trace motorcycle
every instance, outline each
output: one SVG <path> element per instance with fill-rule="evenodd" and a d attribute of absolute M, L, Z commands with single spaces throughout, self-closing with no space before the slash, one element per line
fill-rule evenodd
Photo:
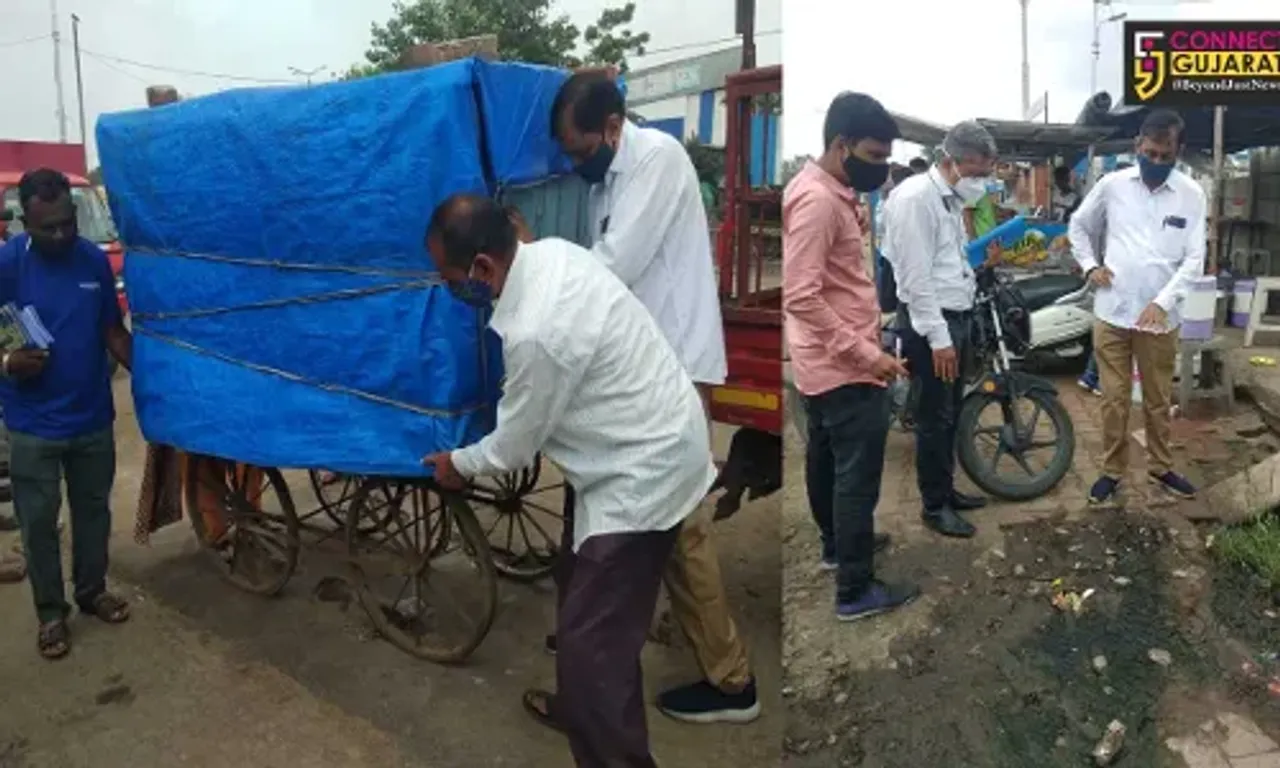
<path fill-rule="evenodd" d="M 1019 280 L 986 266 L 975 273 L 977 288 L 971 341 L 972 357 L 965 363 L 966 391 L 956 418 L 957 458 L 963 470 L 984 492 L 1006 500 L 1023 501 L 1041 497 L 1059 484 L 1073 462 L 1075 444 L 1073 423 L 1052 382 L 1023 370 L 1027 364 L 1051 357 L 1063 358 L 1083 354 L 1088 351 L 1092 292 L 1080 277 L 1068 275 L 1045 275 Z M 910 380 L 899 380 L 890 386 L 891 416 L 902 430 L 913 430 L 916 394 Z M 885 349 L 901 354 L 901 335 L 893 319 L 884 328 Z M 1002 423 L 994 426 L 982 425 L 982 416 L 990 406 L 998 407 Z M 1050 441 L 1036 438 L 1041 416 L 1046 417 L 1056 436 Z M 1053 449 L 1042 470 L 1033 468 L 1028 455 Z M 1005 456 L 1022 472 L 1011 478 L 1001 475 L 999 465 Z M 980 454 L 979 443 L 985 441 L 994 451 L 990 459 Z M 1019 411 L 1024 404 L 1032 407 L 1031 416 L 1023 418 Z"/>
<path fill-rule="evenodd" d="M 1092 310 L 1093 290 L 1079 274 L 1058 273 L 1038 275 L 1012 281 L 1031 320 L 1026 352 L 1011 355 L 1011 360 L 1031 368 L 1047 367 L 1055 362 L 1082 360 L 1090 351 L 1094 318 Z"/>
<path fill-rule="evenodd" d="M 1046 288 L 1038 294 L 1024 289 L 1027 280 L 1017 281 L 995 269 L 986 266 L 975 273 L 977 288 L 973 323 L 974 375 L 978 378 L 968 388 L 956 420 L 958 462 L 966 473 L 983 491 L 1006 500 L 1023 501 L 1041 497 L 1058 485 L 1071 467 L 1075 449 L 1074 426 L 1053 382 L 1015 367 L 1016 362 L 1049 348 L 1036 349 L 1033 343 L 1035 326 L 1032 307 L 1044 300 L 1041 311 L 1069 300 L 1077 307 L 1092 294 L 1078 277 L 1080 287 L 1067 291 L 1068 283 L 1060 280 L 1053 291 Z M 982 425 L 981 417 L 989 406 L 998 407 L 1002 423 L 992 426 Z M 1001 475 L 998 464 L 1007 455 L 1021 472 L 1012 478 Z M 1039 439 L 1036 432 L 1043 414 L 1053 430 L 1053 439 Z M 1034 469 L 1028 458 L 1041 451 L 1052 451 L 1042 469 Z M 979 453 L 978 442 L 988 442 L 995 449 L 990 460 Z M 1024 419 L 1019 412 L 1022 405 L 1031 405 L 1031 414 Z"/>

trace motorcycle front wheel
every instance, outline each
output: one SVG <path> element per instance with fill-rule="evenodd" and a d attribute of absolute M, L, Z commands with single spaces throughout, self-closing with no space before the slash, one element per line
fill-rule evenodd
<path fill-rule="evenodd" d="M 958 460 L 967 475 L 986 493 L 1008 501 L 1025 501 L 1041 497 L 1058 485 L 1072 465 L 1075 445 L 1073 424 L 1069 414 L 1055 393 L 1032 389 L 1014 397 L 972 392 L 963 403 L 956 423 Z M 998 423 L 983 423 L 983 417 L 992 409 L 998 414 Z M 1051 436 L 1046 436 L 1041 427 L 1051 427 Z M 1002 473 L 1002 465 L 1007 468 L 1008 474 Z"/>

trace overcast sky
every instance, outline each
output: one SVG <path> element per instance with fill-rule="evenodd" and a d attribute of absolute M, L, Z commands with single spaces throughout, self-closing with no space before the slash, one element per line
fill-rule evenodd
<path fill-rule="evenodd" d="M 70 139 L 79 137 L 70 15 L 80 15 L 87 121 L 91 127 L 101 113 L 144 106 L 144 88 L 150 84 L 171 84 L 185 94 L 201 94 L 236 86 L 238 81 L 155 70 L 119 61 L 125 59 L 161 67 L 238 75 L 247 78 L 291 80 L 290 67 L 308 71 L 324 65 L 337 72 L 362 59 L 371 22 L 388 19 L 393 0 L 57 0 L 64 43 L 62 58 Z M 19 42 L 51 33 L 50 0 L 0 0 L 0 95 L 0 138 L 57 140 L 54 47 L 49 39 Z M 635 29 L 652 34 L 651 49 L 679 49 L 635 60 L 633 68 L 700 54 L 725 45 L 734 32 L 733 4 L 725 0 L 697 4 L 683 0 L 645 0 L 638 5 Z M 595 20 L 602 8 L 623 3 L 600 0 L 558 0 L 557 6 L 581 27 Z M 780 29 L 780 0 L 759 0 L 757 28 L 763 33 Z M 780 34 L 762 34 L 758 44 L 761 63 L 777 63 L 781 51 Z"/>
<path fill-rule="evenodd" d="M 784 157 L 822 152 L 822 120 L 833 96 L 844 90 L 862 91 L 879 99 L 889 110 L 943 124 L 975 117 L 1021 119 L 1021 57 L 1019 1 L 1013 0 L 889 0 L 882 1 L 786 0 L 784 19 L 785 100 L 783 142 Z M 1090 0 L 1029 0 L 1029 41 L 1032 102 L 1047 90 L 1050 121 L 1074 122 L 1088 97 L 1091 63 L 1092 13 Z M 1125 12 L 1134 20 L 1178 19 L 1209 20 L 1280 19 L 1280 3 L 1269 0 L 1203 0 L 1178 4 L 1173 0 L 1137 0 L 1127 3 L 1115 2 L 1110 14 Z M 1120 23 L 1101 27 L 1098 85 L 1120 101 L 1122 44 Z M 914 146 L 895 147 L 898 159 L 914 155 Z"/>

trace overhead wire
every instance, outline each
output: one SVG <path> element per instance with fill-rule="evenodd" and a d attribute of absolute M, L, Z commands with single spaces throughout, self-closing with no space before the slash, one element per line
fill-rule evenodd
<path fill-rule="evenodd" d="M 105 68 L 131 79 L 144 85 L 152 85 L 149 81 L 142 77 L 117 66 L 95 54 L 82 50 L 81 54 L 93 60 Z"/>
<path fill-rule="evenodd" d="M 740 42 L 740 35 L 735 35 L 728 37 L 674 45 L 658 48 L 646 49 L 644 53 L 634 58 L 640 58 L 698 48 L 709 47 L 715 45 L 725 45 Z M 756 32 L 755 37 L 763 37 L 781 34 L 782 29 L 770 29 Z"/>
<path fill-rule="evenodd" d="M 0 49 L 19 46 L 53 38 L 51 34 L 42 35 L 8 41 L 0 41 Z"/>
<path fill-rule="evenodd" d="M 238 82 L 274 85 L 294 84 L 302 81 L 296 79 L 280 78 L 268 78 L 214 71 L 182 68 L 131 59 L 90 50 L 82 47 L 81 52 L 96 58 L 105 65 L 110 62 L 154 71 Z M 634 58 L 646 58 L 652 56 L 739 42 L 740 36 L 732 36 L 648 49 Z M 757 32 L 756 37 L 763 37 L 781 34 L 781 29 L 771 29 Z M 42 37 L 13 43 L 29 42 L 50 37 L 46 35 Z"/>
<path fill-rule="evenodd" d="M 121 64 L 155 71 L 239 82 L 279 85 L 284 84 L 294 84 L 302 81 L 283 78 L 267 78 L 202 70 L 189 69 L 155 64 L 97 52 L 82 47 L 81 52 L 95 57 L 99 59 Z"/>

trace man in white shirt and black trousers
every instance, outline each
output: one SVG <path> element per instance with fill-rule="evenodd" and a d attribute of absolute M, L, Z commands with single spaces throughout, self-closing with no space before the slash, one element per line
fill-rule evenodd
<path fill-rule="evenodd" d="M 971 538 L 977 531 L 960 513 L 985 507 L 985 499 L 960 493 L 954 486 L 956 420 L 964 390 L 963 363 L 969 356 L 976 283 L 964 250 L 968 239 L 963 217 L 963 208 L 987 195 L 987 185 L 997 158 L 996 142 L 987 130 L 975 121 L 956 124 L 943 139 L 944 158 L 928 170 L 902 181 L 885 203 L 886 241 L 884 251 L 894 271 L 900 304 L 898 326 L 903 329 L 903 349 L 910 373 L 919 392 L 916 408 L 916 460 L 924 524 L 944 536 Z"/>
<path fill-rule="evenodd" d="M 549 115 L 551 131 L 583 179 L 591 184 L 588 215 L 592 242 L 591 255 L 615 274 L 647 308 L 696 385 L 708 409 L 712 387 L 726 382 L 727 362 L 711 238 L 696 172 L 684 146 L 671 135 L 627 121 L 623 95 L 606 72 L 575 73 L 560 88 Z M 761 711 L 746 647 L 734 622 L 723 583 L 713 537 L 710 507 L 697 511 L 682 528 L 665 576 L 673 617 L 691 644 L 704 680 L 665 691 L 658 696 L 659 710 L 674 718 L 691 723 L 751 722 Z"/>
<path fill-rule="evenodd" d="M 1103 473 L 1089 491 L 1090 504 L 1112 503 L 1127 471 L 1132 370 L 1135 362 L 1140 373 L 1150 481 L 1179 497 L 1192 498 L 1196 490 L 1187 479 L 1173 470 L 1170 446 L 1172 382 L 1179 335 L 1180 311 L 1192 279 L 1203 275 L 1206 245 L 1206 197 L 1200 185 L 1174 167 L 1184 142 L 1185 125 L 1178 113 L 1155 109 L 1143 121 L 1135 147 L 1137 166 L 1101 177 L 1070 219 L 1069 236 L 1075 259 L 1097 289 L 1094 305 L 1095 316 L 1094 351 L 1101 382 L 1104 455 Z M 1104 237 L 1105 266 L 1100 264 L 1093 245 Z"/>
<path fill-rule="evenodd" d="M 508 473 L 530 466 L 540 451 L 578 492 L 558 587 L 555 724 L 567 733 L 576 764 L 582 768 L 644 768 L 656 765 L 649 749 L 640 663 L 665 568 L 683 521 L 699 506 L 715 478 L 704 407 L 688 374 L 647 310 L 617 277 L 580 247 L 556 238 L 520 245 L 515 223 L 497 203 L 484 197 L 457 194 L 440 205 L 433 215 L 426 242 L 441 275 L 464 301 L 494 299 L 490 328 L 502 339 L 505 379 L 494 431 L 474 445 L 424 458 L 443 488 L 459 489 L 471 478 Z M 523 703 L 534 716 L 547 717 L 552 694 L 529 690 Z"/>

